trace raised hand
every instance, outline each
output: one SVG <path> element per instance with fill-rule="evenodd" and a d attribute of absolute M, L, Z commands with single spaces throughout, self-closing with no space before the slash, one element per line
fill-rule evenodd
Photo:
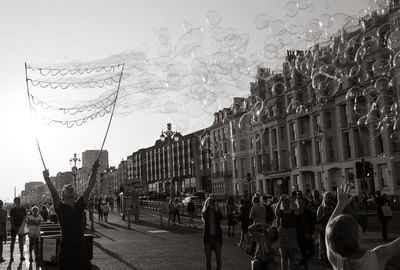
<path fill-rule="evenodd" d="M 350 197 L 351 197 L 349 193 L 350 193 L 350 185 L 346 184 L 347 185 L 340 185 L 339 189 L 337 191 L 337 196 L 338 204 L 344 205 L 344 206 L 350 203 Z"/>

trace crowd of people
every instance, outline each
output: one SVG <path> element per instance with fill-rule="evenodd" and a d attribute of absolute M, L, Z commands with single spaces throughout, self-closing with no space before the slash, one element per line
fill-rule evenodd
<path fill-rule="evenodd" d="M 235 226 L 240 225 L 240 237 L 237 243 L 237 247 L 244 248 L 245 252 L 251 256 L 252 269 L 278 269 L 277 265 L 273 258 L 278 249 L 280 253 L 280 266 L 282 270 L 309 269 L 309 260 L 315 256 L 326 264 L 326 269 L 348 269 L 352 270 L 361 269 L 373 269 L 358 267 L 360 260 L 354 260 L 354 269 L 350 261 L 361 257 L 348 258 L 348 253 L 340 254 L 340 243 L 332 235 L 333 228 L 332 219 L 340 214 L 335 213 L 339 207 L 340 213 L 360 228 L 362 235 L 366 228 L 366 217 L 363 212 L 363 204 L 357 196 L 349 196 L 350 189 L 346 187 L 335 192 L 326 192 L 322 195 L 316 190 L 303 195 L 301 191 L 294 192 L 290 195 L 284 194 L 278 197 L 267 197 L 256 193 L 251 199 L 247 196 L 239 200 L 239 207 L 235 206 L 233 197 L 229 197 L 224 207 L 218 207 L 218 203 L 212 196 L 206 200 L 202 211 L 202 217 L 205 225 L 203 241 L 206 258 L 206 268 L 211 270 L 211 252 L 215 251 L 216 269 L 221 269 L 222 232 L 221 228 L 222 220 L 226 218 L 227 236 L 235 238 Z M 390 217 L 384 210 L 385 206 L 390 208 L 390 201 L 378 191 L 374 196 L 378 217 L 382 227 L 382 240 L 387 241 L 387 223 Z M 385 246 L 396 247 L 400 244 L 394 242 Z M 340 255 L 341 261 L 335 260 L 338 251 Z M 296 260 L 296 253 L 299 253 L 300 260 Z M 343 201 L 344 193 L 349 197 Z M 347 243 L 342 236 L 343 246 Z M 360 247 L 358 256 L 363 254 Z M 343 268 L 343 260 L 348 264 Z M 356 240 L 360 242 L 360 235 Z"/>

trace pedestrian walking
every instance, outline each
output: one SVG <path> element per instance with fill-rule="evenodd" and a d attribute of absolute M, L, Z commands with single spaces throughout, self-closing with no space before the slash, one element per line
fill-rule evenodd
<path fill-rule="evenodd" d="M 239 213 L 238 220 L 240 221 L 241 229 L 241 233 L 239 242 L 237 243 L 238 247 L 241 247 L 243 243 L 247 243 L 248 239 L 248 228 L 250 224 L 250 218 L 249 220 L 250 212 L 250 204 L 246 203 L 245 199 L 240 199 Z"/>
<path fill-rule="evenodd" d="M 281 258 L 281 270 L 295 270 L 295 257 L 296 251 L 298 247 L 297 242 L 297 236 L 296 227 L 297 223 L 296 219 L 299 214 L 299 211 L 296 204 L 294 203 L 293 198 L 289 196 L 285 194 L 281 196 L 275 209 L 275 214 L 279 220 L 278 234 L 279 238 Z"/>
<path fill-rule="evenodd" d="M 237 213 L 237 209 L 234 203 L 233 197 L 231 196 L 227 199 L 226 212 L 228 231 L 228 237 L 235 237 L 235 232 L 236 220 L 235 216 Z M 232 228 L 232 233 L 231 231 Z"/>
<path fill-rule="evenodd" d="M 268 200 L 268 197 L 264 195 L 264 196 L 261 197 L 261 203 L 265 208 L 266 213 L 265 222 L 266 223 L 271 225 L 273 222 L 275 218 L 274 210 L 273 210 L 271 205 Z"/>
<path fill-rule="evenodd" d="M 114 210 L 114 200 L 112 196 L 111 195 L 109 202 L 109 204 L 111 212 L 115 211 Z"/>
<path fill-rule="evenodd" d="M 108 222 L 108 215 L 110 210 L 108 205 L 107 203 L 103 203 L 102 208 L 103 217 L 105 222 Z"/>
<path fill-rule="evenodd" d="M 103 203 L 102 199 L 99 199 L 97 205 L 98 216 L 98 220 L 101 221 L 104 219 L 103 216 L 103 208 L 102 210 Z"/>
<path fill-rule="evenodd" d="M 196 228 L 196 225 L 194 224 L 194 220 L 196 208 L 195 204 L 191 198 L 190 198 L 188 203 L 187 206 L 187 210 L 189 217 L 189 222 L 188 227 L 190 227 L 192 223 L 193 225 L 193 227 Z"/>
<path fill-rule="evenodd" d="M 378 246 L 372 249 L 367 249 L 361 245 L 362 230 L 353 216 L 347 214 L 343 214 L 343 211 L 350 202 L 350 186 L 345 185 L 339 188 L 337 192 L 337 200 L 338 202 L 328 222 L 326 230 L 326 242 L 328 258 L 332 265 L 334 270 L 384 270 L 387 262 L 392 258 L 400 255 L 400 237 L 390 243 Z"/>
<path fill-rule="evenodd" d="M 296 232 L 297 234 L 297 242 L 300 249 L 301 255 L 301 259 L 297 266 L 304 266 L 305 269 L 308 270 L 308 262 L 314 255 L 315 250 L 314 246 L 314 242 L 312 237 L 315 229 L 315 220 L 312 213 L 310 208 L 306 206 L 305 198 L 298 197 L 296 201 L 297 206 L 299 210 L 299 214 L 297 218 Z"/>
<path fill-rule="evenodd" d="M 58 223 L 58 218 L 54 208 L 54 205 L 52 204 L 49 209 L 50 222 L 51 221 L 53 223 Z"/>
<path fill-rule="evenodd" d="M 168 225 L 170 225 L 170 221 L 172 221 L 172 219 L 175 225 L 174 216 L 174 206 L 173 201 L 174 200 L 170 199 L 168 205 Z"/>
<path fill-rule="evenodd" d="M 323 196 L 323 200 L 320 206 L 317 211 L 317 222 L 320 226 L 319 242 L 320 244 L 319 250 L 320 258 L 321 260 L 325 260 L 327 268 L 331 268 L 331 266 L 326 253 L 326 248 L 325 237 L 326 227 L 330 217 L 332 214 L 336 206 L 336 202 L 333 193 L 329 192 L 325 192 Z"/>
<path fill-rule="evenodd" d="M 377 205 L 377 215 L 379 219 L 381 226 L 382 240 L 386 241 L 388 238 L 387 231 L 387 227 L 389 216 L 390 215 L 385 215 L 383 211 L 383 207 L 388 206 L 389 206 L 389 203 L 387 199 L 383 196 L 382 196 L 380 191 L 377 191 L 374 197 L 376 205 Z"/>
<path fill-rule="evenodd" d="M 33 206 L 31 212 L 31 214 L 27 216 L 27 223 L 29 234 L 28 233 L 29 239 L 29 262 L 32 263 L 33 261 L 32 253 L 34 253 L 35 257 L 35 261 L 38 261 L 39 251 L 39 245 L 40 229 L 40 225 L 43 220 L 43 216 L 39 215 L 39 210 L 37 206 Z"/>
<path fill-rule="evenodd" d="M 260 204 L 260 197 L 258 196 L 254 196 L 252 200 L 253 204 L 253 205 L 251 208 L 249 217 L 252 221 L 254 223 L 265 223 L 266 219 L 266 210 L 264 206 Z"/>
<path fill-rule="evenodd" d="M 4 208 L 3 210 L 3 202 L 4 201 L 0 200 L 0 263 L 4 262 L 5 260 L 3 257 L 3 242 L 6 243 L 7 237 L 6 225 L 7 223 L 7 212 Z"/>
<path fill-rule="evenodd" d="M 221 270 L 222 264 L 221 260 L 222 244 L 222 234 L 221 221 L 223 216 L 219 208 L 217 208 L 215 198 L 210 197 L 205 201 L 202 213 L 202 217 L 204 224 L 203 242 L 206 259 L 206 269 L 211 270 L 211 258 L 213 250 L 215 254 L 216 264 L 216 269 Z"/>
<path fill-rule="evenodd" d="M 20 228 L 24 221 L 27 214 L 26 209 L 20 206 L 21 202 L 21 198 L 17 197 L 15 199 L 14 197 L 14 202 L 15 206 L 10 210 L 11 238 L 10 251 L 10 262 L 14 261 L 13 257 L 15 241 L 16 241 L 16 236 L 18 235 L 19 246 L 20 254 L 20 259 L 21 261 L 25 260 L 24 255 L 24 251 L 23 253 L 25 238 L 25 234 L 20 233 Z"/>
<path fill-rule="evenodd" d="M 61 239 L 59 251 L 59 257 L 58 262 L 59 266 L 59 270 L 67 270 L 71 269 L 80 270 L 85 270 L 92 269 L 88 253 L 85 247 L 84 238 L 83 213 L 91 191 L 96 183 L 96 178 L 98 167 L 100 166 L 98 158 L 94 163 L 92 167 L 88 185 L 82 196 L 75 200 L 76 194 L 72 185 L 65 185 L 62 190 L 62 202 L 60 199 L 58 193 L 50 179 L 48 169 L 43 172 L 44 179 L 51 193 L 55 210 L 58 216 L 61 229 Z"/>
<path fill-rule="evenodd" d="M 178 198 L 175 198 L 173 205 L 173 223 L 176 224 L 175 222 L 176 218 L 178 219 L 178 223 L 181 224 L 180 215 L 180 204 Z"/>
<path fill-rule="evenodd" d="M 41 209 L 39 215 L 40 213 L 40 215 L 43 219 L 44 222 L 47 222 L 49 217 L 49 213 L 47 208 L 46 205 L 42 205 Z"/>

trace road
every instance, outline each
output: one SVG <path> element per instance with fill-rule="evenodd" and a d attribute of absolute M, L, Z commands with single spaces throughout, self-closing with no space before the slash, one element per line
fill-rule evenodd
<path fill-rule="evenodd" d="M 164 225 L 160 225 L 158 213 L 147 210 L 143 210 L 140 221 L 131 225 L 131 229 L 127 229 L 127 222 L 121 220 L 119 215 L 111 213 L 108 223 L 95 221 L 95 227 L 96 231 L 94 239 L 93 260 L 94 269 L 109 270 L 129 269 L 138 270 L 164 269 L 189 270 L 205 269 L 205 259 L 202 244 L 202 228 L 195 229 L 180 225 L 167 226 L 164 219 Z M 228 238 L 225 233 L 222 254 L 222 263 L 223 269 L 250 269 L 250 257 L 244 251 L 236 246 L 237 239 Z M 6 262 L 0 265 L 0 269 L 16 269 L 21 270 L 32 269 L 55 270 L 55 266 L 48 266 L 37 268 L 34 263 L 30 268 L 27 260 L 22 263 L 18 262 L 19 252 L 15 254 L 16 261 L 9 265 L 9 243 L 4 250 Z M 369 232 L 365 234 L 364 245 L 372 247 L 382 243 L 379 239 L 379 233 Z M 310 264 L 310 270 L 320 270 L 325 269 L 323 263 L 317 260 L 312 260 Z M 386 269 L 391 270 L 400 269 L 400 258 L 396 258 Z M 390 233 L 391 239 L 399 235 Z M 279 257 L 275 256 L 275 261 L 279 263 Z M 374 223 L 372 218 L 370 223 L 372 228 Z M 197 225 L 201 226 L 201 222 L 197 219 Z M 183 217 L 183 222 L 187 224 L 187 220 Z"/>

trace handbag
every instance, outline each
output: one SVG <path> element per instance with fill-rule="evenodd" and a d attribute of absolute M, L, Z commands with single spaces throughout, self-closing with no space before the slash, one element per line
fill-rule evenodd
<path fill-rule="evenodd" d="M 380 208 L 382 208 L 382 210 L 384 217 L 392 217 L 392 211 L 390 206 L 388 205 L 384 205 Z"/>
<path fill-rule="evenodd" d="M 29 234 L 29 230 L 26 222 L 24 221 L 21 225 L 18 231 L 18 235 L 20 236 L 24 236 L 28 234 Z"/>

